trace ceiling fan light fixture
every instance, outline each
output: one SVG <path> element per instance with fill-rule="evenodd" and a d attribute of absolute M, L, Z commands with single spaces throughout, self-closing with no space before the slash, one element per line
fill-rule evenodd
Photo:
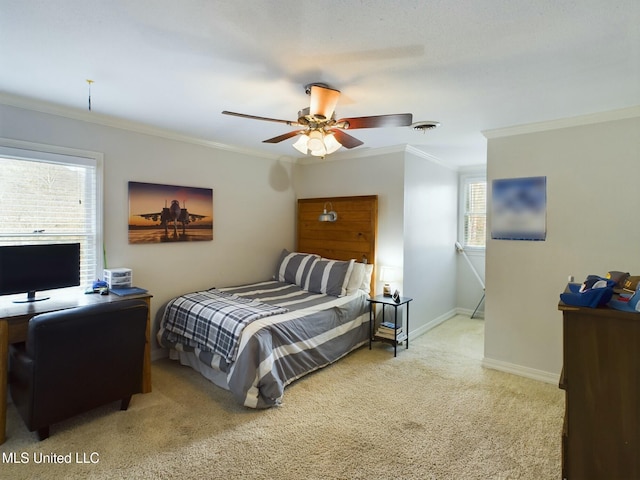
<path fill-rule="evenodd" d="M 251 119 L 283 123 L 290 126 L 302 127 L 302 129 L 293 131 L 264 140 L 263 143 L 275 144 L 299 136 L 293 147 L 304 155 L 311 155 L 324 158 L 328 154 L 333 153 L 342 147 L 350 149 L 363 145 L 363 142 L 343 131 L 349 129 L 364 129 L 413 126 L 414 129 L 424 131 L 439 126 L 439 122 L 421 122 L 412 125 L 413 117 L 412 113 L 404 113 L 336 119 L 335 108 L 341 92 L 323 83 L 310 83 L 305 86 L 305 91 L 310 97 L 309 106 L 299 110 L 297 121 L 285 120 L 225 111 L 221 113 Z"/>
<path fill-rule="evenodd" d="M 313 130 L 308 133 L 308 140 L 307 145 L 310 151 L 317 151 L 326 150 L 323 140 L 323 133 L 317 130 Z"/>
<path fill-rule="evenodd" d="M 338 142 L 338 141 L 333 133 L 326 133 L 324 139 L 324 144 L 326 148 L 326 153 L 329 154 L 333 153 L 342 147 L 342 144 Z"/>
<path fill-rule="evenodd" d="M 324 146 L 322 146 L 322 147 L 316 150 L 310 150 L 309 153 L 313 156 L 320 157 L 324 158 L 326 156 L 327 152 Z"/>
<path fill-rule="evenodd" d="M 298 140 L 294 143 L 293 142 L 293 147 L 297 150 L 304 155 L 306 155 L 308 150 L 308 145 L 307 147 L 308 139 L 308 138 L 306 134 L 302 134 Z"/>
<path fill-rule="evenodd" d="M 333 133 L 327 133 L 320 130 L 311 130 L 300 135 L 300 137 L 292 146 L 301 153 L 305 155 L 310 154 L 317 157 L 324 157 L 328 154 L 333 153 L 343 146 L 335 137 Z"/>

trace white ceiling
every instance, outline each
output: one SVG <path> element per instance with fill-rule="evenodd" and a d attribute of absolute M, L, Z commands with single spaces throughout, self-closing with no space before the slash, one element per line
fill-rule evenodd
<path fill-rule="evenodd" d="M 298 110 L 309 105 L 303 86 L 314 81 L 326 83 L 342 91 L 337 110 L 337 118 L 411 112 L 415 121 L 436 120 L 443 126 L 423 134 L 409 127 L 353 130 L 348 132 L 366 143 L 356 149 L 410 145 L 456 167 L 484 163 L 487 145 L 481 131 L 640 105 L 640 0 L 326 0 L 313 2 L 297 0 L 0 0 L 0 90 L 5 97 L 18 96 L 88 112 L 88 79 L 92 79 L 92 115 L 115 117 L 210 141 L 274 155 L 298 156 L 291 139 L 276 145 L 261 142 L 295 128 L 281 124 L 224 116 L 222 110 L 296 121 Z"/>

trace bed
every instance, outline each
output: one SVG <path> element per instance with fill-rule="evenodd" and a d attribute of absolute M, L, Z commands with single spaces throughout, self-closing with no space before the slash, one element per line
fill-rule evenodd
<path fill-rule="evenodd" d="M 375 275 L 371 260 L 375 258 L 377 219 L 377 196 L 298 199 L 297 220 L 297 247 L 295 251 L 283 249 L 276 261 L 273 278 L 251 284 L 212 289 L 188 293 L 172 299 L 165 308 L 157 336 L 159 344 L 169 349 L 171 358 L 194 369 L 218 386 L 229 390 L 238 402 L 250 408 L 268 408 L 282 404 L 285 387 L 297 379 L 334 362 L 368 342 L 369 328 L 369 307 L 366 299 L 374 293 Z M 318 216 L 329 201 L 333 210 L 338 212 L 338 222 L 318 222 Z"/>

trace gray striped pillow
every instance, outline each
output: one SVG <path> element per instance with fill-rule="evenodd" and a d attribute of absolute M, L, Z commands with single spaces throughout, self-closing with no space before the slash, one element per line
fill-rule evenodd
<path fill-rule="evenodd" d="M 284 282 L 298 285 L 302 288 L 312 266 L 314 260 L 320 258 L 320 255 L 294 252 L 290 252 L 286 249 L 283 249 L 277 264 L 275 279 L 280 282 Z"/>
<path fill-rule="evenodd" d="M 346 293 L 346 287 L 353 268 L 354 260 L 344 261 L 325 259 L 316 259 L 313 263 L 303 287 L 304 289 L 314 293 L 321 293 L 336 296 L 344 296 Z"/>

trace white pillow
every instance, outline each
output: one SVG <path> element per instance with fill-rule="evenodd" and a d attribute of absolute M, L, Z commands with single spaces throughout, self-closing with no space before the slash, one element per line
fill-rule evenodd
<path fill-rule="evenodd" d="M 352 295 L 358 290 L 362 290 L 369 295 L 370 289 L 371 278 L 373 271 L 373 264 L 366 264 L 358 262 L 355 262 L 349 279 L 346 288 L 346 295 Z"/>
<path fill-rule="evenodd" d="M 364 273 L 360 289 L 364 291 L 365 293 L 370 294 L 371 290 L 371 281 L 373 270 L 374 265 L 369 263 L 364 264 Z"/>
<path fill-rule="evenodd" d="M 346 295 L 351 295 L 361 288 L 365 273 L 364 263 L 355 262 L 350 276 L 347 283 L 346 290 Z"/>

